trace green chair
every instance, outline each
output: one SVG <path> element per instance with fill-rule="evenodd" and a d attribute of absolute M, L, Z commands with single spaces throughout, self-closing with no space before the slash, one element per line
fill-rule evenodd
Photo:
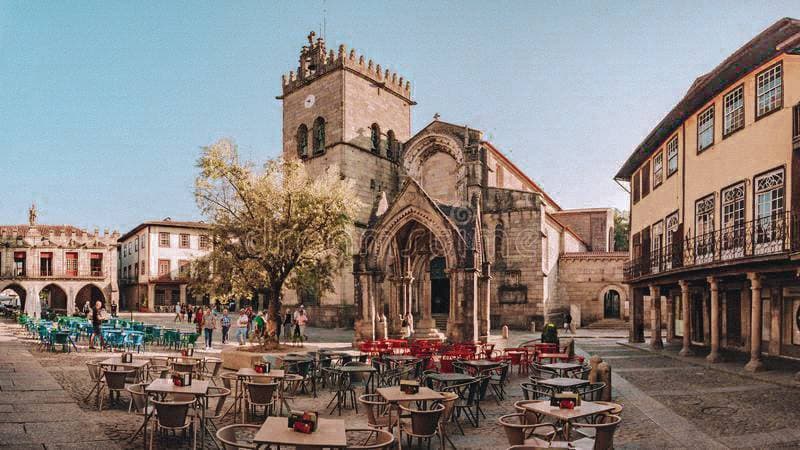
<path fill-rule="evenodd" d="M 185 348 L 194 347 L 197 340 L 200 334 L 194 333 L 185 333 L 180 335 L 180 341 L 179 348 Z"/>

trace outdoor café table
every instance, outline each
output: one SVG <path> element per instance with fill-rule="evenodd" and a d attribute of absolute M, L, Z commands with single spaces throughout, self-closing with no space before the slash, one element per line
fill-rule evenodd
<path fill-rule="evenodd" d="M 191 385 L 179 387 L 175 386 L 171 378 L 158 378 L 145 387 L 145 393 L 154 393 L 163 396 L 170 394 L 190 394 L 200 398 L 202 400 L 200 425 L 201 427 L 201 448 L 204 448 L 206 427 L 206 410 L 208 407 L 208 400 L 207 396 L 209 385 L 209 380 L 199 380 L 193 379 Z M 145 447 L 147 443 L 147 424 L 149 416 L 146 412 L 143 420 L 145 420 L 143 434 Z M 149 395 L 145 395 L 145 413 L 148 409 L 149 399 Z"/>
<path fill-rule="evenodd" d="M 542 353 L 537 356 L 540 361 L 545 360 L 550 360 L 551 363 L 555 360 L 565 360 L 565 361 L 569 359 L 569 355 L 566 353 Z"/>
<path fill-rule="evenodd" d="M 588 401 L 582 401 L 580 406 L 577 406 L 572 409 L 563 409 L 555 406 L 551 406 L 549 400 L 545 400 L 538 402 L 532 402 L 523 404 L 525 409 L 536 413 L 546 415 L 554 418 L 564 423 L 564 436 L 569 441 L 570 427 L 571 423 L 575 420 L 612 410 L 613 406 L 607 404 Z"/>
<path fill-rule="evenodd" d="M 557 392 L 561 392 L 567 389 L 584 386 L 590 383 L 586 380 L 573 378 L 566 378 L 560 377 L 558 378 L 542 379 L 537 381 L 538 385 L 539 384 L 545 385 L 552 388 Z"/>
<path fill-rule="evenodd" d="M 452 372 L 454 373 L 431 373 L 425 376 L 429 379 L 433 380 L 446 386 L 449 386 L 453 384 L 458 384 L 472 381 L 476 378 L 467 374 Z"/>
<path fill-rule="evenodd" d="M 477 370 L 477 372 L 482 372 L 486 370 L 490 370 L 498 367 L 503 363 L 500 361 L 496 361 L 481 359 L 483 360 L 466 360 L 458 361 L 461 363 Z"/>
<path fill-rule="evenodd" d="M 242 422 L 245 422 L 245 409 L 242 404 L 244 397 L 244 380 L 256 377 L 265 377 L 277 379 L 279 380 L 279 392 L 281 399 L 281 412 L 284 404 L 286 405 L 287 409 L 291 410 L 283 397 L 283 380 L 285 376 L 284 370 L 277 369 L 273 369 L 266 373 L 261 373 L 257 372 L 252 368 L 241 368 L 236 372 L 237 380 L 236 385 L 235 408 L 234 418 L 237 416 L 239 411 L 242 410 Z"/>
<path fill-rule="evenodd" d="M 384 358 L 395 364 L 400 364 L 420 360 L 417 357 L 408 355 L 389 355 Z"/>
<path fill-rule="evenodd" d="M 253 442 L 259 446 L 294 446 L 298 449 L 333 448 L 346 449 L 347 441 L 345 429 L 345 421 L 341 419 L 318 419 L 318 430 L 309 434 L 295 431 L 288 427 L 288 418 L 269 416 L 253 437 Z"/>
<path fill-rule="evenodd" d="M 111 357 L 105 360 L 104 360 L 99 363 L 100 366 L 108 366 L 114 368 L 118 367 L 122 367 L 126 369 L 132 369 L 136 370 L 137 379 L 142 380 L 143 378 L 143 369 L 150 364 L 149 358 L 148 360 L 140 359 L 134 359 L 129 363 L 123 363 L 120 357 Z"/>
<path fill-rule="evenodd" d="M 542 367 L 556 371 L 560 377 L 564 377 L 566 372 L 573 370 L 583 368 L 582 364 L 577 363 L 561 362 L 553 363 L 543 365 Z"/>
<path fill-rule="evenodd" d="M 338 368 L 339 371 L 350 374 L 355 373 L 369 373 L 369 378 L 365 386 L 367 393 L 375 391 L 375 378 L 374 374 L 378 371 L 374 366 L 368 364 L 358 363 L 353 363 L 353 364 L 342 366 Z"/>
<path fill-rule="evenodd" d="M 400 417 L 400 411 L 399 402 L 423 402 L 439 400 L 444 398 L 442 394 L 426 387 L 420 386 L 419 391 L 415 394 L 408 394 L 401 391 L 399 385 L 390 387 L 378 388 L 377 391 L 387 402 L 391 404 L 397 412 L 398 417 Z M 388 421 L 391 430 L 393 433 L 391 411 L 390 407 Z M 402 442 L 398 438 L 398 449 L 402 449 Z"/>

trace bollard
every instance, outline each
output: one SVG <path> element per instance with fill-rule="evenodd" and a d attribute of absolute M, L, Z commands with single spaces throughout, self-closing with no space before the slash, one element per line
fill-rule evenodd
<path fill-rule="evenodd" d="M 536 324 L 535 322 L 531 322 L 530 327 L 532 333 L 535 333 L 536 331 Z"/>
<path fill-rule="evenodd" d="M 601 362 L 597 367 L 598 381 L 605 383 L 605 386 L 601 392 L 600 400 L 609 402 L 612 401 L 611 367 L 606 362 Z"/>
<path fill-rule="evenodd" d="M 389 337 L 388 330 L 388 321 L 385 315 L 381 315 L 381 319 L 382 325 L 381 323 L 383 337 L 386 339 L 390 338 Z"/>
<path fill-rule="evenodd" d="M 504 339 L 508 339 L 509 337 L 509 329 L 507 325 L 503 325 L 502 330 L 502 338 Z"/>
<path fill-rule="evenodd" d="M 597 366 L 604 361 L 602 359 L 598 354 L 590 357 L 589 363 L 591 368 L 588 377 L 588 381 L 591 383 L 596 383 L 598 380 Z"/>

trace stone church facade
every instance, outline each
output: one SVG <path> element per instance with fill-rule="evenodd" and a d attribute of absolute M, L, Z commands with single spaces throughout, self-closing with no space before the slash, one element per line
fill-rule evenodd
<path fill-rule="evenodd" d="M 597 308 L 598 296 L 610 297 L 611 312 L 624 319 L 625 289 L 620 285 L 625 254 L 613 252 L 613 212 L 608 208 L 565 210 L 475 129 L 442 121 L 437 118 L 412 135 L 411 108 L 415 105 L 409 82 L 340 44 L 337 51 L 326 49 L 325 41 L 311 34 L 302 50 L 298 70 L 283 76 L 283 157 L 301 158 L 312 175 L 336 166 L 342 178 L 353 180 L 357 197 L 363 204 L 352 232 L 352 267 L 345 267 L 336 278 L 334 291 L 315 297 L 297 291 L 284 291 L 284 304 L 303 303 L 310 311 L 312 323 L 319 326 L 355 326 L 357 340 L 399 335 L 401 315 L 412 312 L 416 338 L 448 338 L 452 340 L 478 340 L 500 325 L 527 329 L 533 321 L 558 320 L 566 311 L 586 311 L 580 322 L 603 319 Z M 568 271 L 560 268 L 567 257 Z"/>

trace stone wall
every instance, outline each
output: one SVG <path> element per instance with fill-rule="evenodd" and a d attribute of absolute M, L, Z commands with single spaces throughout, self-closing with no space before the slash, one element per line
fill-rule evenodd
<path fill-rule="evenodd" d="M 558 221 L 562 223 L 568 227 L 590 246 L 591 251 L 609 251 L 613 250 L 613 241 L 609 239 L 613 236 L 613 210 L 609 208 L 604 208 L 600 209 L 578 210 L 565 210 L 552 213 Z"/>
<path fill-rule="evenodd" d="M 590 323 L 604 318 L 603 295 L 610 289 L 616 290 L 620 295 L 620 303 L 621 315 L 626 319 L 628 291 L 623 282 L 622 268 L 628 256 L 625 252 L 584 252 L 582 253 L 564 253 L 559 259 L 558 272 L 559 276 L 558 293 L 549 309 L 551 314 L 560 314 L 569 310 L 571 304 L 580 306 L 582 323 L 577 325 L 584 326 Z"/>

